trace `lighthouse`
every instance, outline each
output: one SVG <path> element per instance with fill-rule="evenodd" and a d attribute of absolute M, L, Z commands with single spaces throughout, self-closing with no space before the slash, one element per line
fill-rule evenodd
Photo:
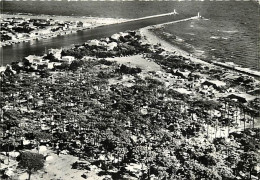
<path fill-rule="evenodd" d="M 200 18 L 201 18 L 199 11 L 197 17 Z"/>

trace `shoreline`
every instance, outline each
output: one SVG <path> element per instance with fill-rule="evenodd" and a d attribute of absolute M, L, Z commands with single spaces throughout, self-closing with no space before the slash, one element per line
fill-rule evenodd
<path fill-rule="evenodd" d="M 42 19 L 46 20 L 48 19 L 52 19 L 56 21 L 72 22 L 76 22 L 79 21 L 85 24 L 85 26 L 84 27 L 70 28 L 71 29 L 57 31 L 50 33 L 42 35 L 38 35 L 34 37 L 26 37 L 12 40 L 2 41 L 0 47 L 6 46 L 18 43 L 27 42 L 34 40 L 48 39 L 54 37 L 61 36 L 69 34 L 76 33 L 79 31 L 81 31 L 98 27 L 106 25 L 116 24 L 128 21 L 128 19 L 116 18 L 91 17 L 69 16 L 61 16 L 41 15 L 37 16 L 39 15 L 19 14 L 1 14 L 1 20 L 8 18 L 18 18 L 29 19 L 27 18 L 34 19 Z"/>
<path fill-rule="evenodd" d="M 141 35 L 145 38 L 148 44 L 154 45 L 158 44 L 162 45 L 160 47 L 164 49 L 168 52 L 175 54 L 175 55 L 184 57 L 189 59 L 194 62 L 199 64 L 203 64 L 209 67 L 213 67 L 215 66 L 230 70 L 235 70 L 236 72 L 252 76 L 255 76 L 249 72 L 243 71 L 244 68 L 236 69 L 227 66 L 222 65 L 226 63 L 217 64 L 218 62 L 209 63 L 198 58 L 190 56 L 189 53 L 183 50 L 160 38 L 151 31 L 150 29 L 154 27 L 154 26 L 151 27 L 141 28 L 140 31 Z M 220 129 L 220 134 L 217 135 L 217 137 L 228 137 L 228 133 L 227 132 L 239 132 L 243 130 L 243 124 L 240 122 L 238 127 L 231 128 L 227 130 L 229 128 L 224 127 Z M 256 120 L 255 128 L 259 128 L 260 126 L 260 117 L 257 117 Z M 260 73 L 257 77 L 259 78 L 253 77 L 258 84 L 260 81 L 259 82 Z M 247 123 L 246 128 L 251 127 Z M 214 139 L 213 135 L 210 135 L 210 138 Z M 214 128 L 210 126 L 210 128 L 214 129 Z M 221 131 L 226 131 L 221 133 Z M 257 73 L 259 72 L 254 72 Z"/>
<path fill-rule="evenodd" d="M 1 14 L 1 18 L 16 17 L 34 18 L 35 19 L 51 19 L 65 21 L 82 21 L 86 23 L 92 23 L 93 21 L 97 21 L 97 24 L 103 24 L 118 23 L 126 21 L 130 20 L 129 19 L 117 18 L 96 17 L 80 16 L 69 16 L 51 15 L 47 15 L 43 14 L 39 15 L 29 14 Z"/>
<path fill-rule="evenodd" d="M 66 35 L 72 33 L 77 33 L 78 31 L 82 31 L 88 29 L 92 29 L 100 26 L 114 24 L 121 23 L 129 21 L 141 20 L 142 19 L 162 16 L 171 15 L 177 15 L 174 13 L 166 13 L 162 14 L 133 19 L 111 18 L 95 17 L 73 16 L 67 16 L 45 15 L 21 14 L 1 14 L 1 19 L 12 17 L 34 18 L 37 17 L 37 19 L 46 19 L 51 18 L 51 19 L 63 21 L 64 20 L 73 22 L 79 20 L 85 23 L 91 23 L 91 26 L 84 28 L 80 28 L 73 30 L 66 30 L 56 33 L 45 35 L 47 36 L 32 39 L 32 38 L 27 39 L 15 40 L 19 42 L 13 42 L 16 43 L 27 42 L 32 40 L 52 38 L 53 37 Z M 183 19 L 169 22 L 155 25 L 148 26 L 140 29 L 139 30 L 144 36 L 151 35 L 150 39 L 156 40 L 155 41 L 154 45 L 159 43 L 164 45 L 164 49 L 169 51 L 176 52 L 181 56 L 188 58 L 195 62 L 203 64 L 219 66 L 220 67 L 232 70 L 252 76 L 255 78 L 260 79 L 260 72 L 244 67 L 240 67 L 235 63 L 231 66 L 225 63 L 214 61 L 211 63 L 193 56 L 187 52 L 181 49 L 162 39 L 152 32 L 151 33 L 150 29 L 161 28 L 165 25 L 178 23 L 180 22 L 198 19 L 198 16 L 194 16 L 192 17 Z M 13 41 L 12 43 L 9 45 L 12 45 Z"/>
<path fill-rule="evenodd" d="M 240 66 L 234 63 L 233 67 L 228 64 L 228 62 L 223 63 L 221 62 L 214 61 L 211 63 L 208 62 L 200 59 L 194 56 L 192 56 L 187 52 L 181 49 L 162 39 L 152 32 L 151 29 L 158 28 L 159 28 L 166 24 L 170 24 L 177 23 L 182 21 L 184 20 L 181 20 L 177 21 L 150 26 L 143 28 L 140 29 L 140 30 L 145 37 L 149 36 L 150 40 L 151 41 L 156 44 L 161 44 L 164 49 L 168 51 L 175 52 L 179 55 L 190 59 L 195 62 L 208 65 L 211 66 L 216 66 L 228 69 L 251 76 L 258 79 L 256 80 L 259 80 L 260 78 L 260 72 L 255 70 L 250 69 L 245 67 L 238 67 Z M 192 18 L 188 18 L 188 20 L 196 19 L 193 16 Z"/>
<path fill-rule="evenodd" d="M 164 16 L 168 16 L 177 15 L 177 13 L 175 12 L 160 14 L 155 15 L 151 16 L 147 16 L 139 18 L 132 19 L 116 18 L 98 17 L 76 16 L 69 16 L 53 15 L 49 15 L 39 14 L 41 15 L 23 13 L 13 14 L 6 12 L 8 13 L 2 14 L 1 15 L 1 20 L 8 18 L 15 18 L 32 19 L 53 20 L 63 22 L 74 22 L 72 23 L 79 22 L 79 21 L 86 25 L 82 26 L 84 27 L 79 27 L 75 28 L 75 27 L 65 30 L 57 31 L 50 33 L 42 35 L 38 35 L 34 37 L 28 37 L 20 38 L 12 40 L 2 41 L 0 47 L 14 44 L 24 42 L 28 42 L 32 40 L 37 40 L 46 39 L 63 35 L 74 33 L 85 30 L 107 25 L 116 24 L 127 22 L 135 21 L 152 18 Z"/>
<path fill-rule="evenodd" d="M 162 132 L 166 132 L 174 144 L 183 141 L 193 142 L 181 130 L 189 132 L 186 128 L 194 122 L 194 114 L 185 116 L 175 123 L 178 128 L 173 131 L 164 119 L 159 120 L 166 123 L 159 124 L 158 131 L 150 130 L 150 122 L 138 119 L 149 112 L 153 112 L 155 116 L 178 109 L 181 111 L 170 115 L 180 115 L 192 107 L 192 102 L 197 102 L 196 98 L 204 100 L 210 96 L 200 96 L 200 90 L 195 88 L 188 90 L 188 78 L 180 78 L 184 81 L 178 86 L 176 76 L 162 68 L 162 64 L 158 61 L 145 57 L 147 51 L 137 51 L 134 46 L 134 53 L 122 56 L 106 57 L 101 64 L 101 57 L 88 57 L 84 59 L 90 63 L 77 68 L 77 73 L 73 73 L 72 69 L 68 71 L 59 70 L 52 73 L 47 77 L 34 76 L 29 82 L 43 88 L 30 88 L 29 96 L 24 96 L 27 91 L 22 91 L 14 96 L 18 100 L 17 104 L 9 100 L 4 109 L 12 108 L 16 110 L 23 109 L 23 113 L 44 113 L 41 117 L 33 119 L 27 122 L 25 117 L 21 120 L 27 126 L 40 125 L 40 132 L 48 132 L 54 137 L 55 131 L 68 132 L 69 136 L 61 142 L 61 138 L 56 139 L 58 143 L 50 138 L 46 145 L 29 143 L 34 147 L 31 151 L 35 153 L 40 152 L 46 156 L 45 168 L 43 172 L 39 171 L 32 176 L 35 180 L 43 178 L 77 179 L 84 177 L 94 179 L 102 179 L 106 176 L 113 177 L 114 173 L 128 177 L 133 177 L 124 172 L 120 172 L 120 165 L 132 173 L 136 174 L 143 171 L 149 165 L 142 162 L 141 156 L 134 156 L 129 158 L 129 162 L 124 162 L 125 154 L 131 151 L 125 145 L 132 146 L 135 151 L 135 142 L 146 143 L 140 147 L 147 149 L 153 144 L 155 149 L 148 149 L 153 154 L 161 156 L 161 147 L 169 146 L 169 139 L 157 138 Z M 169 53 L 163 55 L 162 61 L 166 61 L 169 54 L 173 54 L 188 58 L 190 62 L 202 63 L 214 69 L 214 65 L 189 56 L 187 52 L 181 50 L 156 36 L 146 28 L 141 28 L 132 36 L 137 38 L 142 34 L 138 42 L 145 47 L 148 41 L 151 54 L 157 54 L 156 49 L 166 48 Z M 211 139 L 215 136 L 225 137 L 220 125 L 218 131 L 213 131 L 211 127 L 206 138 L 206 118 L 202 117 L 196 123 L 202 130 L 195 133 L 199 136 L 191 135 L 192 140 L 204 140 L 206 144 L 212 143 Z M 144 103 L 135 106 L 130 117 L 126 112 L 125 101 L 117 107 L 113 107 L 118 96 L 127 101 L 129 97 L 135 98 L 128 104 L 138 104 L 139 96 L 145 96 Z M 191 102 L 187 102 L 184 98 L 179 99 L 166 95 L 171 90 L 176 91 L 182 89 L 192 93 L 189 97 Z M 103 151 L 103 143 L 108 137 L 113 140 L 120 149 L 112 149 L 110 153 Z M 111 106 L 111 110 L 119 113 L 110 121 L 102 118 L 107 114 L 94 112 L 106 112 Z M 13 168 L 16 176 L 27 178 L 27 173 L 22 172 L 17 168 L 8 164 L 6 168 Z M 124 73 L 119 66 L 123 64 L 134 71 L 138 68 L 143 70 L 135 73 Z M 202 86 L 204 77 L 212 78 L 207 74 L 195 69 L 200 76 L 198 85 Z M 122 131 L 127 133 L 122 140 L 120 135 L 113 135 L 117 127 L 122 127 Z M 22 80 L 29 77 L 22 72 L 17 84 L 26 85 Z M 102 167 L 102 163 L 111 165 L 110 174 L 102 174 L 108 170 Z M 211 99 L 213 101 L 226 93 L 216 90 L 216 96 Z M 38 98 L 35 104 L 22 103 L 34 98 Z M 150 106 L 157 100 L 161 102 L 160 106 Z M 67 86 L 66 89 L 51 90 L 51 88 Z M 125 113 L 128 122 L 123 121 L 116 117 L 124 117 Z M 45 106 L 53 107 L 45 114 Z M 223 158 L 222 151 L 217 151 L 218 155 Z M 83 136 L 71 136 L 76 132 Z M 178 149 L 174 147 L 171 151 L 176 153 Z M 242 118 L 242 113 L 239 109 L 238 116 Z M 121 44 L 122 40 L 118 39 L 117 46 Z M 107 94 L 104 100 L 100 94 Z M 93 139 L 92 132 L 98 132 Z M 135 89 L 136 84 L 136 91 L 126 91 L 130 89 Z M 7 154 L 2 156 L 7 161 Z M 104 124 L 106 131 L 101 130 Z M 45 103 L 46 91 L 48 99 Z M 160 47 L 154 47 L 160 42 Z M 116 74 L 117 69 L 122 73 Z M 65 111 L 70 113 L 61 115 Z M 10 163 L 17 163 L 15 159 Z M 124 152 L 118 155 L 119 150 Z M 132 37 L 128 42 L 134 41 Z M 140 89 L 147 90 L 142 93 Z M 224 105 L 220 100 L 219 105 Z M 81 123 L 81 119 L 87 123 Z M 75 167 L 71 166 L 80 163 Z M 169 64 L 168 68 L 173 68 Z M 184 90 L 180 94 L 185 94 Z M 185 167 L 183 163 L 179 165 Z M 202 147 L 207 145 L 198 145 Z M 17 87 L 16 91 L 20 91 Z"/>

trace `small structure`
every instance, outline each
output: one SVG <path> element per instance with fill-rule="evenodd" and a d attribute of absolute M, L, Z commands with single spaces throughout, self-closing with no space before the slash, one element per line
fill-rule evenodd
<path fill-rule="evenodd" d="M 242 103 L 246 103 L 255 99 L 256 97 L 246 93 L 242 93 L 238 94 L 233 93 L 228 95 L 225 97 L 232 99 L 233 99 Z"/>
<path fill-rule="evenodd" d="M 103 41 L 101 41 L 100 43 L 99 41 L 99 45 L 103 47 L 106 47 L 107 46 L 107 42 Z"/>
<path fill-rule="evenodd" d="M 120 34 L 114 34 L 110 37 L 112 38 L 110 39 L 117 40 L 120 38 Z"/>
<path fill-rule="evenodd" d="M 202 85 L 205 85 L 209 87 L 211 86 L 216 89 L 217 89 L 226 85 L 226 83 L 222 81 L 216 80 L 207 80 L 203 82 Z"/>
<path fill-rule="evenodd" d="M 202 17 L 199 12 L 198 13 L 197 17 L 199 18 L 203 18 Z"/>
<path fill-rule="evenodd" d="M 80 21 L 76 21 L 77 28 L 78 27 L 83 27 L 84 24 L 82 24 L 84 23 Z"/>
<path fill-rule="evenodd" d="M 119 32 L 120 36 L 124 37 L 129 35 L 129 33 L 121 32 L 120 33 Z"/>
<path fill-rule="evenodd" d="M 176 71 L 172 73 L 174 75 L 185 78 L 188 78 L 191 72 L 186 70 L 187 71 L 182 71 L 176 70 Z"/>
<path fill-rule="evenodd" d="M 113 50 L 116 46 L 117 48 L 117 43 L 116 42 L 112 42 L 108 44 L 107 45 L 107 50 Z"/>
<path fill-rule="evenodd" d="M 100 41 L 95 39 L 94 40 L 90 40 L 87 44 L 90 46 L 99 46 Z"/>
<path fill-rule="evenodd" d="M 53 56 L 59 60 L 61 59 L 61 55 L 62 49 L 49 49 L 48 54 L 53 54 Z"/>
<path fill-rule="evenodd" d="M 71 64 L 73 60 L 74 62 L 75 58 L 76 57 L 70 56 L 63 56 L 61 60 L 63 62 L 67 64 Z"/>
<path fill-rule="evenodd" d="M 25 60 L 26 62 L 26 59 L 29 63 L 33 64 L 37 64 L 42 62 L 43 60 L 43 58 L 39 56 L 31 55 L 28 56 L 24 58 Z"/>
<path fill-rule="evenodd" d="M 54 62 L 48 62 L 47 65 L 47 69 L 53 69 L 55 64 L 57 63 Z"/>
<path fill-rule="evenodd" d="M 5 72 L 6 68 L 6 66 L 1 66 L 0 68 L 0 72 Z"/>
<path fill-rule="evenodd" d="M 186 90 L 188 89 L 182 88 L 175 88 L 174 90 L 182 94 L 190 94 L 193 92 Z"/>

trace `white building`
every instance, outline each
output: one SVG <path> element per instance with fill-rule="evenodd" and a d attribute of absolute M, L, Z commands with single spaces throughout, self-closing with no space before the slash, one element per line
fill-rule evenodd
<path fill-rule="evenodd" d="M 108 44 L 107 45 L 107 50 L 113 50 L 116 46 L 117 48 L 117 43 L 116 42 L 112 42 Z"/>
<path fill-rule="evenodd" d="M 6 68 L 6 66 L 1 66 L 0 68 L 0 72 L 5 72 Z"/>
<path fill-rule="evenodd" d="M 128 33 L 122 32 L 118 33 L 120 34 L 120 36 L 124 37 L 130 34 Z"/>
<path fill-rule="evenodd" d="M 55 62 L 48 62 L 47 65 L 47 69 L 53 69 L 55 64 Z"/>
<path fill-rule="evenodd" d="M 52 55 L 59 60 L 61 59 L 61 55 L 62 49 L 51 49 L 47 52 L 50 54 L 54 54 Z"/>
<path fill-rule="evenodd" d="M 120 38 L 120 34 L 113 34 L 111 37 L 111 39 L 118 40 Z"/>
<path fill-rule="evenodd" d="M 42 63 L 43 59 L 42 57 L 33 55 L 30 55 L 24 58 L 30 62 L 28 63 L 37 64 Z"/>
<path fill-rule="evenodd" d="M 87 44 L 90 46 L 99 46 L 100 41 L 95 39 L 94 40 L 90 40 Z"/>
<path fill-rule="evenodd" d="M 75 61 L 75 57 L 71 56 L 63 56 L 61 61 L 65 62 L 63 63 L 71 64 L 74 59 Z"/>

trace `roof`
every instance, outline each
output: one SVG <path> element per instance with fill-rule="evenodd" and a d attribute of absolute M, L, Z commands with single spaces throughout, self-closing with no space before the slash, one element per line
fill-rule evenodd
<path fill-rule="evenodd" d="M 182 88 L 178 88 L 174 89 L 174 90 L 182 94 L 191 94 L 193 92 L 186 90 L 188 89 Z"/>
<path fill-rule="evenodd" d="M 228 73 L 226 74 L 225 75 L 225 79 L 229 79 L 234 80 L 240 77 L 240 76 L 234 74 Z"/>
<path fill-rule="evenodd" d="M 40 56 L 30 55 L 24 58 L 26 59 L 31 63 L 35 60 L 43 61 L 42 60 L 44 59 Z"/>
<path fill-rule="evenodd" d="M 88 43 L 89 46 L 98 46 L 100 42 L 99 40 L 93 39 L 95 40 L 90 40 Z"/>
<path fill-rule="evenodd" d="M 107 48 L 113 50 L 115 46 L 116 47 L 117 47 L 117 43 L 116 42 L 112 42 L 108 44 L 107 43 Z"/>
<path fill-rule="evenodd" d="M 240 94 L 236 93 L 230 93 L 232 94 L 227 94 L 229 95 L 225 96 L 231 99 L 236 99 L 241 102 L 243 103 L 247 103 L 246 102 L 254 100 L 256 97 L 257 96 L 253 96 L 249 94 L 245 93 L 238 93 Z"/>
<path fill-rule="evenodd" d="M 112 39 L 117 40 L 120 38 L 120 34 L 113 34 L 111 37 Z"/>
<path fill-rule="evenodd" d="M 6 66 L 1 66 L 0 68 L 0 72 L 4 72 L 6 70 Z"/>
<path fill-rule="evenodd" d="M 225 82 L 217 80 L 207 80 L 205 81 L 201 84 L 206 85 L 211 85 L 215 88 L 223 86 L 227 85 L 226 84 Z"/>

